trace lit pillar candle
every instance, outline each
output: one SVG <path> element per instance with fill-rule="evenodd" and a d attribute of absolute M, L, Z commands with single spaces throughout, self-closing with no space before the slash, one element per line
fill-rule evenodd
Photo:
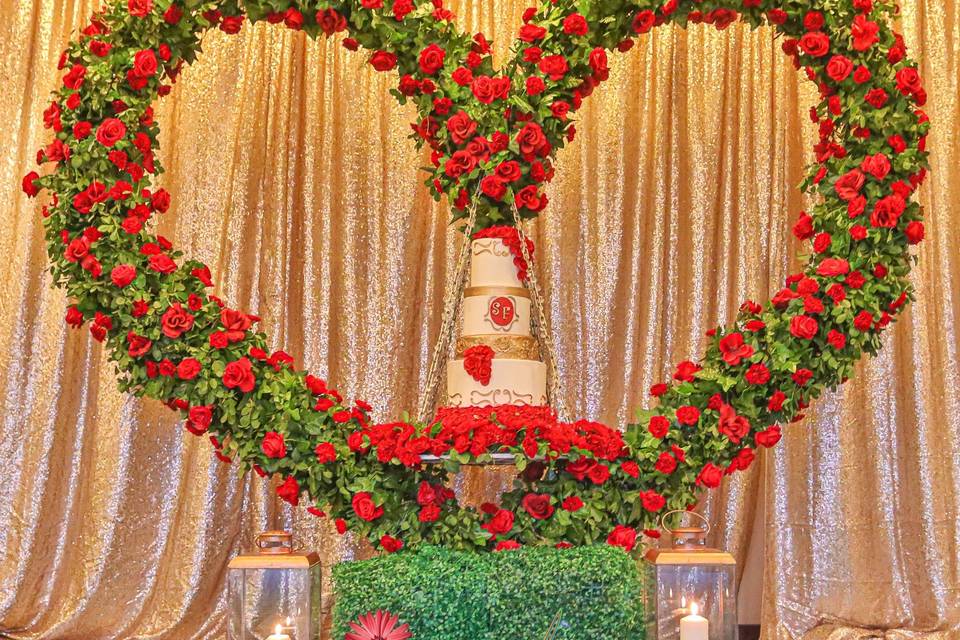
<path fill-rule="evenodd" d="M 680 640 L 709 640 L 709 624 L 707 619 L 698 614 L 698 606 L 695 602 L 690 605 L 691 613 L 680 620 Z"/>
<path fill-rule="evenodd" d="M 265 640 L 291 640 L 289 635 L 282 633 L 282 626 L 279 624 L 277 624 L 274 629 L 274 633 L 268 636 Z"/>

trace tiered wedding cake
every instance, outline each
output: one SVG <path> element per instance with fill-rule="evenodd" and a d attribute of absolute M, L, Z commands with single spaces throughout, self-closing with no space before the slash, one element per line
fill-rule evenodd
<path fill-rule="evenodd" d="M 521 279 L 511 250 L 500 238 L 475 238 L 471 245 L 472 259 L 469 285 L 464 292 L 462 328 L 456 347 L 457 359 L 450 361 L 447 367 L 447 393 L 449 406 L 458 407 L 504 405 L 546 405 L 546 365 L 540 361 L 537 342 L 531 335 L 531 302 L 528 290 Z"/>

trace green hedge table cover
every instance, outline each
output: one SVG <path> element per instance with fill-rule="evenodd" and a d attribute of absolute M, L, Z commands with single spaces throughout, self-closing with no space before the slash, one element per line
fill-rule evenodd
<path fill-rule="evenodd" d="M 601 638 L 641 640 L 643 636 L 642 574 L 634 559 L 617 547 L 600 545 L 565 549 L 533 547 L 495 553 L 473 553 L 430 547 L 414 552 L 385 555 L 369 560 L 341 563 L 333 568 L 335 602 L 332 639 L 342 640 L 350 622 L 365 613 L 383 609 L 400 616 L 401 621 L 408 624 L 415 640 L 543 640 L 555 616 L 561 611 L 553 640 L 583 640 Z"/>

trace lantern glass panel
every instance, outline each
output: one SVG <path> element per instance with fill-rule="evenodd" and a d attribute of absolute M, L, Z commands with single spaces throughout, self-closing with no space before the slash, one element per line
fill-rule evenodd
<path fill-rule="evenodd" d="M 228 571 L 228 609 L 227 640 L 319 640 L 321 605 L 321 566 L 316 554 L 294 553 L 287 533 L 285 540 L 272 531 L 258 537 L 259 552 L 238 556 L 231 561 Z M 280 539 L 282 543 L 275 546 L 261 546 L 261 538 L 267 535 Z"/>
<path fill-rule="evenodd" d="M 665 558 L 660 558 L 658 562 L 648 564 L 648 579 L 646 583 L 650 592 L 647 598 L 648 632 L 647 639 L 652 640 L 681 640 L 680 622 L 682 618 L 692 613 L 692 604 L 696 604 L 699 615 L 707 619 L 709 640 L 737 640 L 737 617 L 735 583 L 735 566 L 730 558 L 730 564 L 691 563 L 687 562 L 672 564 Z"/>

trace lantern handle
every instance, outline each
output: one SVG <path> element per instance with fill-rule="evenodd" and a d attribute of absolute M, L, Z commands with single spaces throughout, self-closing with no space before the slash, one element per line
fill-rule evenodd
<path fill-rule="evenodd" d="M 660 528 L 667 531 L 673 531 L 667 527 L 664 520 L 669 516 L 676 513 L 687 514 L 698 517 L 705 525 L 704 534 L 705 535 L 709 534 L 711 527 L 709 520 L 699 513 L 695 511 L 691 511 L 676 509 L 663 514 L 659 520 Z"/>

